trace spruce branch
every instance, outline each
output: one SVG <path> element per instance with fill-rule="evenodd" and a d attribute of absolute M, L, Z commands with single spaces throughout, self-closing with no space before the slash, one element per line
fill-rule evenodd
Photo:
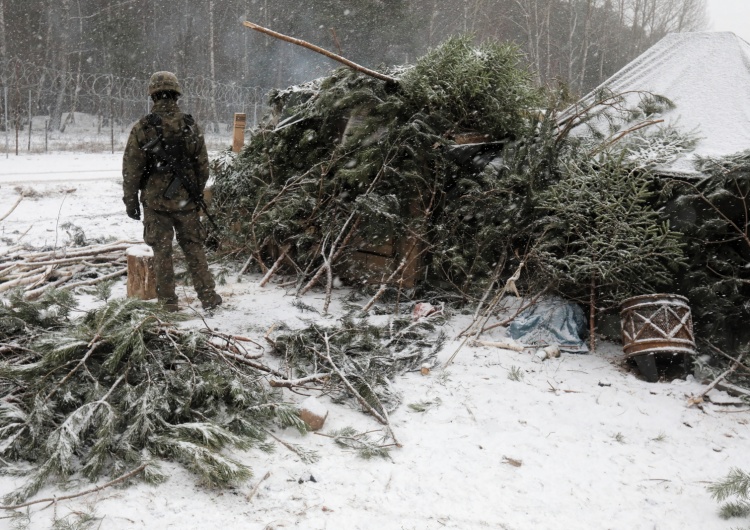
<path fill-rule="evenodd" d="M 310 464 L 317 462 L 320 458 L 319 453 L 313 450 L 309 450 L 300 446 L 286 442 L 267 430 L 266 432 L 268 435 L 280 444 L 298 456 L 303 463 Z"/>
<path fill-rule="evenodd" d="M 320 433 L 315 434 L 331 438 L 339 445 L 346 448 L 355 450 L 362 458 L 367 459 L 375 457 L 390 458 L 389 448 L 394 446 L 401 447 L 398 443 L 390 444 L 374 441 L 370 436 L 372 431 L 360 433 L 351 427 L 346 427 L 326 434 Z"/>
<path fill-rule="evenodd" d="M 325 328 L 311 325 L 304 329 L 280 335 L 274 340 L 277 354 L 282 355 L 292 375 L 287 380 L 316 378 L 323 374 L 328 378 L 324 389 L 336 399 L 350 399 L 379 422 L 390 427 L 388 413 L 398 405 L 399 398 L 390 386 L 390 379 L 407 370 L 413 370 L 433 359 L 444 343 L 444 334 L 431 338 L 426 335 L 436 330 L 434 325 L 440 317 L 436 315 L 432 318 L 425 318 L 415 323 L 408 319 L 393 319 L 387 324 L 378 326 L 367 323 L 364 319 L 343 318 L 341 325 Z"/>
<path fill-rule="evenodd" d="M 750 474 L 738 468 L 733 468 L 725 478 L 708 486 L 708 490 L 714 499 L 720 502 L 725 500 L 733 496 L 736 496 L 745 501 L 750 500 Z"/>
<path fill-rule="evenodd" d="M 34 302 L 24 300 L 21 292 L 0 308 L 0 321 L 8 314 L 24 324 L 7 328 L 6 343 L 17 346 L 8 350 L 17 356 L 10 362 L 0 363 L 6 400 L 12 396 L 0 417 L 1 452 L 5 462 L 29 462 L 27 483 L 7 497 L 17 504 L 35 493 L 54 477 L 65 479 L 77 471 L 92 480 L 119 472 L 126 466 L 143 460 L 145 456 L 178 461 L 210 483 L 220 485 L 248 478 L 251 469 L 221 453 L 228 447 L 246 448 L 263 440 L 265 427 L 282 418 L 287 408 L 278 402 L 278 396 L 265 381 L 265 374 L 276 372 L 254 360 L 242 346 L 243 339 L 204 330 L 178 328 L 150 304 L 132 299 L 114 299 L 81 317 L 68 320 L 68 293 L 51 292 Z M 149 480 L 159 479 L 153 471 L 143 474 Z"/>
<path fill-rule="evenodd" d="M 750 474 L 738 468 L 733 468 L 725 478 L 708 486 L 708 490 L 714 499 L 721 502 L 734 497 L 734 499 L 723 504 L 720 509 L 720 515 L 726 519 L 736 517 L 747 517 L 750 513 Z"/>
<path fill-rule="evenodd" d="M 355 397 L 362 407 L 368 411 L 379 423 L 386 425 L 387 421 L 383 415 L 377 410 L 366 400 L 362 396 L 354 387 L 348 379 L 336 365 L 331 356 L 330 337 L 326 331 L 321 335 L 325 348 L 325 353 L 315 349 L 314 353 L 329 364 L 334 371 L 351 394 Z"/>

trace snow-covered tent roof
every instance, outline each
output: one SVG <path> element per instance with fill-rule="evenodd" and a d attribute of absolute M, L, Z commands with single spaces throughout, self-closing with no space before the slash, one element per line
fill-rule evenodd
<path fill-rule="evenodd" d="M 698 32 L 673 34 L 667 36 L 607 80 L 564 114 L 593 101 L 594 95 L 604 87 L 617 94 L 629 91 L 646 91 L 668 97 L 677 107 L 660 115 L 667 123 L 676 124 L 684 131 L 695 130 L 700 139 L 693 153 L 682 157 L 664 169 L 690 174 L 694 171 L 691 161 L 694 155 L 724 156 L 750 148 L 750 44 L 730 32 Z"/>

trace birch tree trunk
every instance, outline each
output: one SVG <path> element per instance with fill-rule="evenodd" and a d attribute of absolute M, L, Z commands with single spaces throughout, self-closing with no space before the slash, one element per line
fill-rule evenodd
<path fill-rule="evenodd" d="M 578 16 L 574 3 L 570 1 L 569 6 L 568 33 L 567 37 L 568 37 L 567 47 L 568 51 L 567 70 L 567 75 L 568 83 L 573 87 L 574 77 L 575 55 L 575 38 L 578 22 Z"/>
<path fill-rule="evenodd" d="M 219 129 L 218 122 L 218 116 L 216 104 L 216 95 L 217 91 L 216 80 L 215 51 L 215 36 L 214 13 L 214 0 L 208 0 L 209 22 L 209 64 L 211 83 L 210 111 L 213 122 L 213 131 L 217 133 Z"/>
<path fill-rule="evenodd" d="M 516 3 L 524 20 L 516 23 L 525 34 L 527 45 L 527 52 L 534 75 L 538 84 L 541 82 L 540 71 L 539 39 L 538 8 L 538 0 L 516 0 Z"/>
<path fill-rule="evenodd" d="M 594 0 L 587 0 L 586 7 L 586 16 L 584 21 L 583 38 L 581 52 L 581 64 L 579 86 L 579 90 L 582 94 L 585 86 L 586 73 L 589 48 L 590 48 L 591 28 L 591 22 Z"/>
<path fill-rule="evenodd" d="M 5 21 L 5 0 L 0 0 L 0 61 L 6 60 L 7 56 L 6 32 Z"/>
<path fill-rule="evenodd" d="M 80 0 L 77 0 L 78 21 L 79 21 L 78 55 L 76 71 L 75 85 L 72 96 L 72 101 L 71 110 L 66 120 L 61 129 L 62 133 L 68 123 L 75 123 L 75 113 L 77 109 L 78 98 L 80 91 L 82 68 L 83 31 L 83 19 L 81 9 Z"/>
<path fill-rule="evenodd" d="M 59 80 L 58 93 L 56 98 L 55 105 L 51 113 L 49 127 L 50 130 L 58 129 L 62 132 L 64 128 L 62 125 L 62 116 L 65 97 L 68 88 L 69 64 L 70 16 L 70 12 L 71 0 L 61 0 L 60 4 L 62 8 L 62 15 L 59 19 L 60 24 L 58 46 L 57 51 L 59 59 Z M 55 22 L 54 16 L 50 15 L 50 25 Z"/>

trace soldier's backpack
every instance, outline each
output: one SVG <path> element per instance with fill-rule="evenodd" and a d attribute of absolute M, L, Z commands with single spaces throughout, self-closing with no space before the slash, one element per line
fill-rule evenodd
<path fill-rule="evenodd" d="M 189 114 L 183 114 L 179 134 L 172 133 L 165 135 L 161 116 L 151 112 L 145 117 L 146 125 L 145 133 L 149 141 L 141 148 L 149 156 L 148 168 L 141 183 L 141 190 L 145 187 L 147 179 L 151 174 L 169 172 L 174 176 L 163 196 L 167 199 L 172 199 L 183 185 L 191 197 L 195 199 L 201 195 L 196 182 L 190 177 L 190 173 L 197 175 L 195 158 L 190 154 L 189 146 L 197 143 L 199 133 L 196 129 L 193 117 Z"/>

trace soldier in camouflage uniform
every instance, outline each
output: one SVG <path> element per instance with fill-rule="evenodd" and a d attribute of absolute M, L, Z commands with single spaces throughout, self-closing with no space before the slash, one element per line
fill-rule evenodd
<path fill-rule="evenodd" d="M 140 221 L 141 205 L 143 205 L 144 241 L 153 248 L 158 299 L 167 310 L 178 310 L 172 256 L 172 244 L 175 233 L 179 244 L 184 252 L 195 289 L 204 309 L 214 308 L 223 301 L 215 291 L 215 282 L 209 270 L 203 246 L 207 233 L 200 221 L 198 207 L 181 181 L 173 182 L 178 171 L 201 195 L 209 176 L 208 159 L 204 138 L 190 115 L 181 112 L 177 103 L 181 90 L 176 76 L 169 72 L 156 72 L 149 81 L 149 94 L 154 102 L 152 113 L 138 121 L 131 131 L 123 157 L 123 199 L 129 217 Z M 177 146 L 174 152 L 178 153 L 182 163 L 166 163 L 164 156 L 163 146 Z M 165 197 L 168 188 L 175 193 L 167 193 L 170 198 Z"/>

